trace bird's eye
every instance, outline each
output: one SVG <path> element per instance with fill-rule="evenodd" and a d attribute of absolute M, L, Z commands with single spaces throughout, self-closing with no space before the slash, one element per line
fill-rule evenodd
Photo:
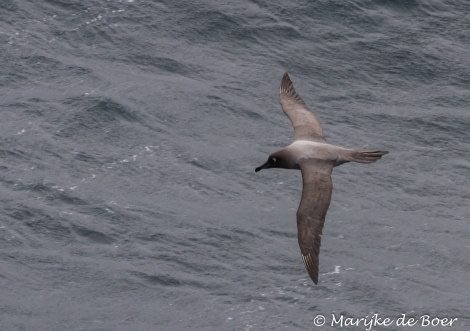
<path fill-rule="evenodd" d="M 274 164 L 277 160 L 274 156 L 272 159 L 271 157 L 271 160 Z"/>

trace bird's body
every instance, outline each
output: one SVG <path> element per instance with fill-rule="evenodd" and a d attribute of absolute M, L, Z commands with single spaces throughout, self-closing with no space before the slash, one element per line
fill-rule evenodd
<path fill-rule="evenodd" d="M 280 101 L 283 111 L 289 118 L 294 128 L 294 142 L 288 146 L 270 155 L 267 162 L 255 169 L 257 172 L 263 169 L 270 168 L 301 169 L 303 181 L 303 188 L 301 200 L 297 213 L 298 240 L 305 266 L 314 283 L 318 282 L 318 262 L 322 231 L 327 211 L 331 200 L 332 186 L 331 174 L 334 167 L 347 162 L 373 163 L 389 152 L 379 150 L 357 149 L 349 149 L 329 144 L 323 136 L 322 128 L 318 119 L 307 107 L 295 90 L 289 76 L 285 73 L 281 82 L 280 93 Z"/>
<path fill-rule="evenodd" d="M 308 160 L 321 160 L 333 166 L 335 166 L 351 160 L 349 159 L 354 151 L 334 145 L 326 143 L 306 140 L 296 140 L 291 144 L 282 150 L 290 154 L 295 161 L 295 163 L 299 165 Z M 298 166 L 296 169 L 300 169 Z"/>

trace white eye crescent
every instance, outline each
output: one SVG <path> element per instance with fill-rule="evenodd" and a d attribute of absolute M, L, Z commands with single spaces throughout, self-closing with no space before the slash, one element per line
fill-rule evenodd
<path fill-rule="evenodd" d="M 272 159 L 273 162 L 277 162 L 277 160 L 274 156 Z"/>

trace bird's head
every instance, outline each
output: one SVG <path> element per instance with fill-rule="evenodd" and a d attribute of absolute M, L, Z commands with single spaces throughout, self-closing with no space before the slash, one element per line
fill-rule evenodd
<path fill-rule="evenodd" d="M 269 156 L 267 161 L 263 164 L 255 169 L 255 173 L 263 169 L 273 168 L 296 169 L 299 167 L 294 164 L 293 163 L 292 158 L 289 157 L 289 152 L 285 149 L 284 149 L 274 153 Z"/>
<path fill-rule="evenodd" d="M 278 159 L 277 158 L 270 155 L 267 161 L 263 164 L 255 169 L 255 172 L 257 172 L 264 169 L 273 168 L 277 168 Z"/>

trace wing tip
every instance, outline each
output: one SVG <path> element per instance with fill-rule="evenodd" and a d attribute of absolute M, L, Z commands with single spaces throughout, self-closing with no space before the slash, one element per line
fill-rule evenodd
<path fill-rule="evenodd" d="M 281 99 L 286 98 L 295 103 L 305 106 L 305 104 L 301 97 L 299 96 L 294 87 L 293 83 L 290 78 L 287 72 L 285 72 L 281 81 L 280 90 L 280 97 Z M 281 103 L 282 105 L 282 99 L 281 101 L 280 99 Z"/>
<path fill-rule="evenodd" d="M 289 89 L 293 84 L 287 72 L 285 72 L 282 78 L 280 88 L 280 93 L 288 93 L 289 91 Z"/>
<path fill-rule="evenodd" d="M 310 277 L 316 286 L 318 283 L 318 275 L 319 271 L 318 268 L 318 260 L 316 259 L 312 259 L 312 255 L 311 254 L 305 255 L 302 254 L 302 258 L 307 271 Z"/>

